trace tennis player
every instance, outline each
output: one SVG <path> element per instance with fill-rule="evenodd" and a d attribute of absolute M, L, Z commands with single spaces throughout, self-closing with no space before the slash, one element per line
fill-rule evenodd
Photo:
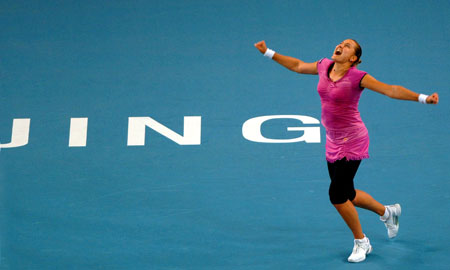
<path fill-rule="evenodd" d="M 400 204 L 382 205 L 366 192 L 354 188 L 353 179 L 362 160 L 369 157 L 369 135 L 358 110 L 358 105 L 361 93 L 366 88 L 395 99 L 415 101 L 425 104 L 437 104 L 439 100 L 437 92 L 431 95 L 418 94 L 399 85 L 390 85 L 379 81 L 365 72 L 357 69 L 362 53 L 361 46 L 354 39 L 347 39 L 336 46 L 331 59 L 324 58 L 313 63 L 307 63 L 293 57 L 285 56 L 267 48 L 265 41 L 261 41 L 255 44 L 256 48 L 267 57 L 272 59 L 288 69 L 297 73 L 319 75 L 319 80 L 317 89 L 320 96 L 322 109 L 321 120 L 326 130 L 326 157 L 331 183 L 329 189 L 329 198 L 354 235 L 354 245 L 352 253 L 348 258 L 349 262 L 363 262 L 372 249 L 369 239 L 363 232 L 355 206 L 372 211 L 380 216 L 380 220 L 386 225 L 388 238 L 395 238 L 398 232 L 401 209 Z"/>

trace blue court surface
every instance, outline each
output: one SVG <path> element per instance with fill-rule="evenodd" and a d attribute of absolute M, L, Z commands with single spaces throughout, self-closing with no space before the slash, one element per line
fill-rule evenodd
<path fill-rule="evenodd" d="M 1 0 L 0 5 L 0 142 L 0 269 L 409 269 L 450 269 L 450 139 L 449 124 L 450 30 L 450 1 L 199 1 L 15 1 Z M 261 55 L 252 44 L 264 39 L 272 50 L 310 62 L 331 56 L 336 45 L 346 38 L 357 39 L 363 50 L 361 69 L 383 82 L 400 85 L 422 94 L 440 93 L 440 103 L 436 106 L 392 99 L 365 89 L 358 106 L 371 138 L 370 158 L 363 161 L 355 179 L 356 187 L 368 192 L 383 204 L 401 203 L 403 209 L 398 237 L 389 241 L 384 225 L 374 213 L 359 210 L 363 231 L 370 239 L 374 250 L 362 264 L 349 264 L 346 260 L 353 247 L 353 236 L 328 199 L 329 178 L 325 160 L 325 130 L 320 124 L 320 102 L 316 88 L 318 77 L 293 73 Z"/>

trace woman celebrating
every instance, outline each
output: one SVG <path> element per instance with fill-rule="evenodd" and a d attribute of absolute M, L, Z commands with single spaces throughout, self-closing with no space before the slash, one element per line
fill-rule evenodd
<path fill-rule="evenodd" d="M 354 235 L 354 249 L 348 258 L 349 262 L 362 262 L 372 250 L 369 240 L 363 232 L 355 206 L 367 209 L 376 213 L 385 224 L 389 239 L 397 236 L 399 225 L 398 219 L 401 214 L 401 208 L 399 204 L 384 206 L 367 193 L 361 190 L 355 190 L 353 180 L 362 159 L 368 158 L 369 138 L 367 130 L 360 116 L 358 109 L 359 99 L 363 89 L 367 88 L 395 99 L 416 101 L 426 104 L 437 104 L 439 100 L 437 92 L 431 95 L 418 94 L 401 86 L 384 84 L 362 70 L 355 68 L 361 61 L 362 50 L 360 46 L 355 40 L 348 39 L 337 45 L 332 56 L 332 60 L 325 58 L 313 63 L 306 63 L 298 59 L 282 55 L 267 48 L 264 40 L 259 42 L 254 45 L 264 56 L 269 57 L 288 69 L 298 73 L 319 75 L 318 92 L 320 96 L 322 108 L 321 121 L 326 130 L 326 157 L 331 183 L 329 189 L 329 198 Z"/>

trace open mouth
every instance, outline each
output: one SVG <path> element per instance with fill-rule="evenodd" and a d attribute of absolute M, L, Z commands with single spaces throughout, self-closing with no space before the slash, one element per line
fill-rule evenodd
<path fill-rule="evenodd" d="M 335 50 L 335 54 L 337 55 L 341 55 L 342 54 L 342 50 L 339 48 Z"/>

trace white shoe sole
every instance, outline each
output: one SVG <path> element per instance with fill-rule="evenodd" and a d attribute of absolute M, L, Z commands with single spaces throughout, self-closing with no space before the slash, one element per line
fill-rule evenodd
<path fill-rule="evenodd" d="M 398 233 L 399 227 L 399 218 L 401 215 L 401 208 L 400 204 L 395 204 L 392 206 L 396 208 L 396 215 L 397 216 L 393 217 L 394 224 L 396 224 L 397 228 L 395 234 L 391 235 L 389 235 L 389 230 L 388 233 L 388 237 L 391 239 L 396 237 Z"/>
<path fill-rule="evenodd" d="M 370 246 L 369 250 L 367 252 L 365 257 L 358 260 L 353 260 L 355 261 L 348 259 L 348 262 L 353 263 L 358 263 L 364 261 L 367 257 L 367 255 L 371 253 L 373 250 L 372 246 Z"/>

